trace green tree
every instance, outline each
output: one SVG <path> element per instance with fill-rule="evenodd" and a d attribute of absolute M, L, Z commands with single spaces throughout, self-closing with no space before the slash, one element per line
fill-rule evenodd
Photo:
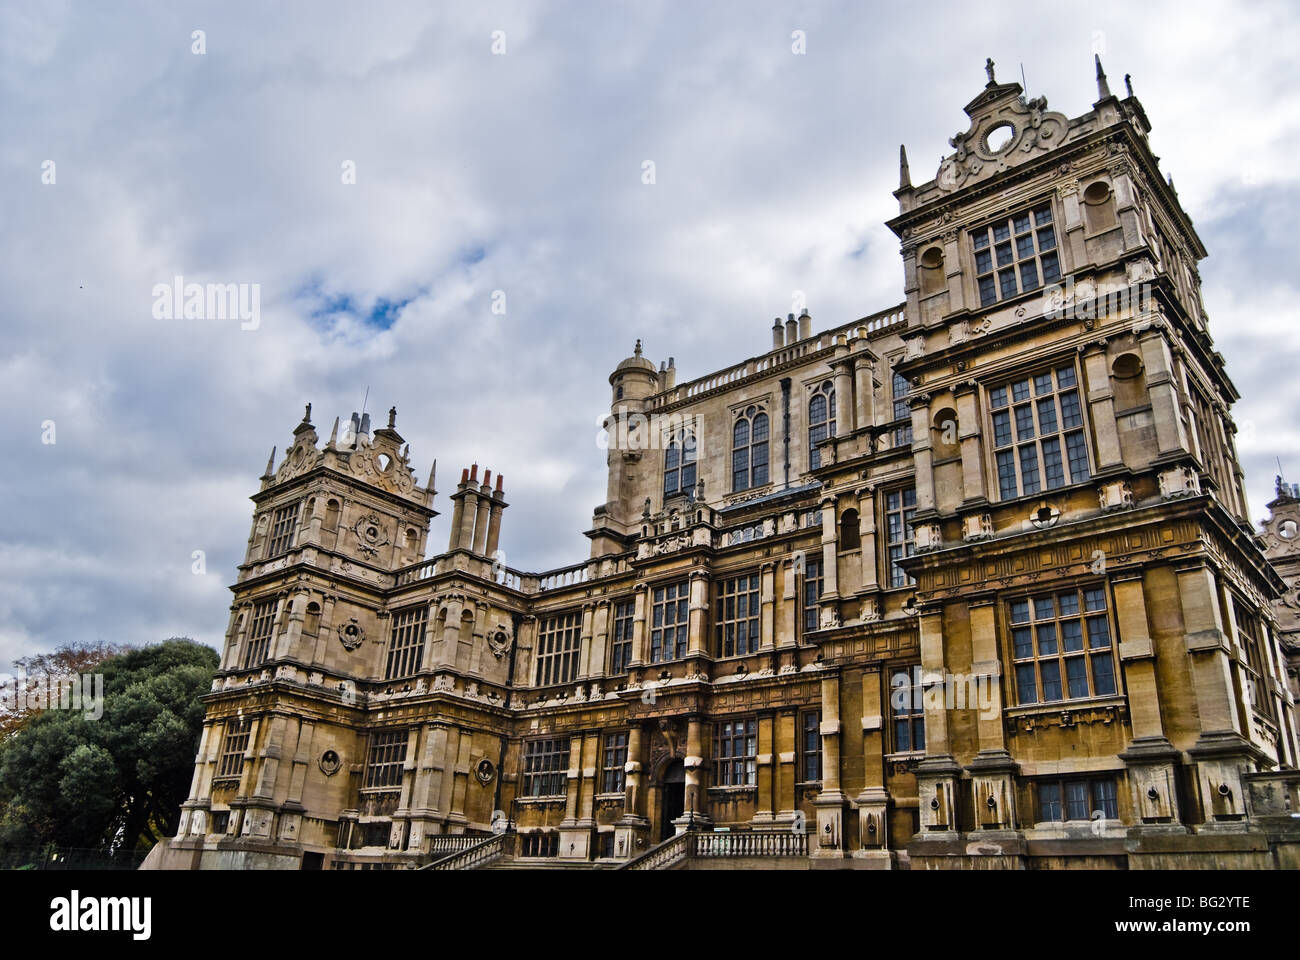
<path fill-rule="evenodd" d="M 199 697 L 208 690 L 219 659 L 214 650 L 186 639 L 174 638 L 161 644 L 130 650 L 105 660 L 94 669 L 104 677 L 103 715 L 97 719 L 80 711 L 47 710 L 35 714 L 0 744 L 0 862 L 13 867 L 43 856 L 52 847 L 70 847 L 96 851 L 109 858 L 148 849 L 161 837 L 175 834 L 180 805 L 187 796 L 204 713 Z"/>

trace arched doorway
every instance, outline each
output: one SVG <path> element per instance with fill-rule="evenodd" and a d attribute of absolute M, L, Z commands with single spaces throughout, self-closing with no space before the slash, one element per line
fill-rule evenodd
<path fill-rule="evenodd" d="M 660 810 L 661 823 L 660 840 L 664 840 L 674 835 L 676 828 L 673 821 L 685 813 L 685 774 L 682 759 L 674 759 L 665 769 L 662 782 Z"/>

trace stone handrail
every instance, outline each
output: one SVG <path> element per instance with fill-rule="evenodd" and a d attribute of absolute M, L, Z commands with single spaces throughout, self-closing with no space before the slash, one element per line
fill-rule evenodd
<path fill-rule="evenodd" d="M 699 833 L 692 855 L 701 858 L 774 857 L 806 857 L 808 850 L 807 834 L 789 829 L 775 830 Z"/>
<path fill-rule="evenodd" d="M 506 856 L 511 848 L 512 835 L 503 833 L 483 839 L 459 851 L 450 853 L 426 865 L 420 869 L 435 870 L 466 870 L 479 868 Z"/>
<path fill-rule="evenodd" d="M 692 830 L 674 836 L 621 865 L 616 869 L 625 870 L 657 870 L 664 869 L 690 856 L 696 835 Z"/>

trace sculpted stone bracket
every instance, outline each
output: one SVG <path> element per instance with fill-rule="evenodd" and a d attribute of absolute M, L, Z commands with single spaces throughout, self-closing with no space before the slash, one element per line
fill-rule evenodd
<path fill-rule="evenodd" d="M 1041 729 L 1059 728 L 1064 729 L 1073 728 L 1081 724 L 1088 725 L 1099 723 L 1105 725 L 1128 721 L 1128 709 L 1126 704 L 1112 704 L 1101 706 L 1083 707 L 1076 709 L 1066 708 L 1005 718 L 1006 733 L 1011 736 L 1021 733 L 1032 734 Z"/>

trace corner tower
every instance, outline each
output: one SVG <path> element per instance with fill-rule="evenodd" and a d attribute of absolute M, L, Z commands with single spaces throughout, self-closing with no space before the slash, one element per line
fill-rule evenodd
<path fill-rule="evenodd" d="M 1242 774 L 1296 762 L 1293 703 L 1274 682 L 1278 653 L 1271 601 L 1282 585 L 1251 534 L 1229 407 L 1238 397 L 1211 339 L 1196 266 L 1206 251 L 1148 143 L 1149 123 L 1127 80 L 1123 99 L 1113 94 L 1098 58 L 1093 109 L 1072 119 L 996 77 L 990 59 L 985 88 L 965 106 L 969 128 L 956 134 L 933 179 L 915 186 L 903 153 L 893 229 L 901 241 L 909 324 L 904 357 L 894 370 L 908 382 L 916 483 L 915 556 L 903 564 L 916 579 L 922 666 L 928 678 L 970 674 L 993 698 L 978 712 L 926 707 L 927 755 L 917 766 L 922 822 L 912 855 L 936 865 L 965 830 L 980 830 L 994 855 L 1015 859 L 1037 837 L 1051 835 L 1060 785 L 1047 776 L 1056 758 L 1093 754 L 1097 776 L 1069 786 L 1106 820 L 1135 822 L 1137 834 L 1223 832 L 1246 816 Z"/>

